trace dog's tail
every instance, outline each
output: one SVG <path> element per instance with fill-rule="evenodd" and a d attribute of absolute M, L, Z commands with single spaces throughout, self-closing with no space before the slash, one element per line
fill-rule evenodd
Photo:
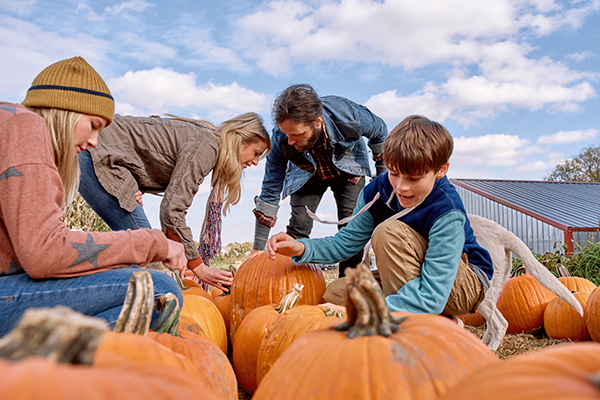
<path fill-rule="evenodd" d="M 573 295 L 546 267 L 539 263 L 525 243 L 511 232 L 503 228 L 503 234 L 501 238 L 506 248 L 513 252 L 522 262 L 527 272 L 531 274 L 544 287 L 558 295 L 563 300 L 573 308 L 583 317 L 583 310 L 581 305 Z"/>

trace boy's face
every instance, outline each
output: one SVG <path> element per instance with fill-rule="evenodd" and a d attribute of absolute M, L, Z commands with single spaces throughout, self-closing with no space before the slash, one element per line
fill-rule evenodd
<path fill-rule="evenodd" d="M 445 163 L 438 171 L 431 171 L 422 175 L 408 175 L 389 169 L 388 178 L 398 198 L 400 205 L 404 208 L 414 207 L 427 197 L 431 192 L 436 180 L 445 176 L 449 167 L 449 163 Z"/>

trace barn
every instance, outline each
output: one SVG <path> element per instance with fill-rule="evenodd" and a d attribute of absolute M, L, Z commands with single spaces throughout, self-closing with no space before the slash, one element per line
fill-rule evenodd
<path fill-rule="evenodd" d="M 472 213 L 495 221 L 519 237 L 533 252 L 542 254 L 555 251 L 566 244 L 568 254 L 581 248 L 589 240 L 595 243 L 600 242 L 600 183 L 565 182 L 470 179 L 450 179 L 459 193 L 468 213 Z"/>

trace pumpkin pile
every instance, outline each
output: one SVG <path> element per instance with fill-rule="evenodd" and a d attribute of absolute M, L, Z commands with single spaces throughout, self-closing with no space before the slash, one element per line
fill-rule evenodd
<path fill-rule="evenodd" d="M 593 340 L 600 341 L 600 325 L 598 311 L 594 311 L 598 306 L 596 297 L 600 297 L 600 292 L 592 298 L 591 293 L 596 290 L 596 284 L 582 277 L 561 276 L 557 279 L 570 290 L 581 305 L 584 311 L 583 317 L 565 302 L 553 293 L 544 287 L 532 276 L 528 274 L 522 274 L 509 279 L 499 296 L 497 303 L 498 308 L 509 324 L 507 332 L 512 334 L 527 333 L 536 334 L 544 331 L 550 339 L 577 341 Z M 484 325 L 485 320 L 481 314 L 477 312 L 459 317 L 465 325 L 476 327 Z M 590 329 L 595 330 L 596 339 L 589 333 Z"/>
<path fill-rule="evenodd" d="M 589 342 L 561 345 L 502 361 L 474 335 L 443 316 L 389 312 L 381 288 L 369 270 L 362 264 L 347 271 L 344 307 L 322 304 L 325 282 L 319 266 L 310 264 L 295 265 L 290 258 L 278 255 L 272 261 L 263 253 L 244 262 L 234 276 L 230 294 L 215 290 L 206 293 L 194 280 L 184 278 L 183 305 L 170 293 L 156 300 L 156 309 L 162 313 L 151 331 L 150 326 L 154 304 L 153 281 L 147 272 L 136 272 L 130 281 L 125 301 L 115 328 L 111 332 L 103 320 L 87 317 L 65 308 L 29 310 L 14 330 L 0 340 L 0 398 L 78 398 L 211 399 L 238 400 L 238 386 L 256 400 L 269 399 L 439 399 L 443 400 L 481 398 L 482 394 L 493 399 L 548 398 L 597 398 L 600 394 L 600 344 Z M 580 335 L 600 342 L 600 290 L 579 279 L 564 280 L 564 284 L 575 292 L 585 310 L 584 318 L 569 314 L 570 307 L 554 298 L 526 294 L 537 290 L 524 274 L 523 282 L 506 286 L 519 288 L 524 298 L 521 302 L 536 304 L 546 302 L 539 316 L 530 311 L 521 312 L 510 304 L 507 314 L 521 315 L 514 324 L 530 330 L 541 326 L 557 335 Z"/>

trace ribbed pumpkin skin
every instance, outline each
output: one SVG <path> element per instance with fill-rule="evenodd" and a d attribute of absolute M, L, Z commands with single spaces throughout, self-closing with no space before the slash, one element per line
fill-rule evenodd
<path fill-rule="evenodd" d="M 568 399 L 587 400 L 600 398 L 600 389 L 591 383 L 590 378 L 600 372 L 600 344 L 589 342 L 582 342 L 571 344 L 562 344 L 514 357 L 497 364 L 484 368 L 469 376 L 454 388 L 442 396 L 439 400 L 530 400 L 534 399 L 553 400 L 564 400 Z"/>
<path fill-rule="evenodd" d="M 226 355 L 211 341 L 203 337 L 188 332 L 184 333 L 185 337 L 178 337 L 165 333 L 150 332 L 148 336 L 158 342 L 175 352 L 190 360 L 200 372 L 201 377 L 200 380 L 203 385 L 209 388 L 220 398 L 224 400 L 238 400 L 238 391 L 237 380 L 233 368 Z"/>
<path fill-rule="evenodd" d="M 230 293 L 224 293 L 222 290 L 215 288 L 211 294 L 212 298 L 220 312 L 223 318 L 226 328 L 227 333 L 227 337 L 229 337 L 230 327 L 231 296 Z"/>
<path fill-rule="evenodd" d="M 587 329 L 584 318 L 576 311 L 558 296 L 551 301 L 547 304 L 544 314 L 544 326 L 547 336 L 554 339 L 569 339 L 573 341 L 590 340 L 590 336 Z M 590 294 L 586 292 L 575 292 L 574 296 L 582 306 L 585 315 L 586 304 Z"/>
<path fill-rule="evenodd" d="M 195 400 L 199 399 L 214 400 L 218 398 L 195 379 L 175 369 L 171 369 L 155 363 L 138 363 L 114 354 L 104 354 L 98 356 L 94 366 L 69 365 L 53 363 L 46 359 L 32 357 L 18 362 L 11 362 L 0 360 L 0 399 L 34 399 L 38 400 L 73 399 L 100 400 L 104 399 L 119 400 L 141 399 L 148 400 Z"/>
<path fill-rule="evenodd" d="M 180 315 L 192 318 L 199 324 L 206 335 L 206 338 L 212 341 L 222 350 L 224 354 L 227 354 L 227 349 L 228 343 L 226 330 L 224 322 L 220 312 L 214 302 L 204 297 L 191 294 L 184 294 L 184 300 Z"/>
<path fill-rule="evenodd" d="M 147 336 L 127 333 L 117 333 L 110 331 L 107 332 L 103 341 L 96 351 L 94 359 L 94 365 L 99 357 L 105 354 L 114 354 L 121 356 L 137 363 L 156 363 L 162 365 L 163 367 L 175 369 L 194 377 L 199 377 L 201 373 L 191 361 Z"/>
<path fill-rule="evenodd" d="M 254 393 L 257 387 L 257 375 L 258 355 L 262 339 L 266 334 L 270 325 L 281 315 L 276 310 L 277 304 L 258 307 L 249 312 L 240 325 L 236 335 L 236 340 L 233 344 L 233 354 L 232 352 L 233 363 L 240 386 L 250 395 Z"/>
<path fill-rule="evenodd" d="M 478 311 L 474 313 L 465 314 L 457 317 L 458 318 L 466 325 L 474 327 L 479 327 L 485 324 L 485 318 Z"/>
<path fill-rule="evenodd" d="M 280 314 L 268 328 L 267 332 L 261 343 L 258 354 L 256 380 L 258 384 L 268 372 L 276 361 L 290 345 L 308 332 L 325 327 L 342 324 L 341 323 L 347 319 L 334 316 L 326 316 L 324 312 L 329 307 L 320 305 L 314 306 L 297 306 Z"/>
<path fill-rule="evenodd" d="M 469 374 L 499 362 L 495 354 L 473 335 L 448 319 L 440 316 L 425 314 L 392 313 L 397 316 L 408 315 L 398 331 L 388 337 L 376 335 L 348 339 L 346 333 L 330 329 L 321 329 L 309 332 L 294 342 L 279 358 L 260 383 L 252 400 L 277 400 L 300 399 L 323 400 L 369 399 L 376 400 L 416 399 L 423 400 L 436 399 L 440 395 L 452 388 Z"/>
<path fill-rule="evenodd" d="M 586 309 L 584 315 L 586 326 L 589 334 L 592 340 L 596 342 L 600 342 L 600 289 L 596 288 L 590 295 L 586 304 Z"/>
<path fill-rule="evenodd" d="M 570 290 L 576 292 L 586 292 L 590 293 L 597 287 L 594 283 L 587 279 L 580 277 L 560 277 L 557 279 Z"/>
<path fill-rule="evenodd" d="M 212 301 L 213 301 L 213 298 L 211 294 L 200 287 L 193 286 L 189 287 L 185 290 L 181 290 L 184 295 L 188 295 L 191 294 L 200 296 Z M 191 281 L 194 282 L 196 281 Z"/>
<path fill-rule="evenodd" d="M 496 306 L 509 323 L 509 325 L 506 333 L 535 333 L 541 331 L 543 324 L 543 317 L 545 308 L 550 301 L 557 296 L 554 293 L 542 286 L 534 277 L 529 274 L 525 274 L 509 279 L 500 293 Z"/>
<path fill-rule="evenodd" d="M 322 302 L 322 297 L 325 291 L 326 285 L 325 280 L 319 265 L 313 264 L 307 264 L 295 265 L 291 258 L 276 254 L 274 260 L 270 260 L 264 252 L 245 261 L 240 267 L 234 277 L 231 289 L 230 332 L 231 340 L 234 344 L 236 331 L 244 318 L 251 310 L 260 306 L 278 303 L 296 284 L 305 285 L 297 304 L 316 305 Z"/>

